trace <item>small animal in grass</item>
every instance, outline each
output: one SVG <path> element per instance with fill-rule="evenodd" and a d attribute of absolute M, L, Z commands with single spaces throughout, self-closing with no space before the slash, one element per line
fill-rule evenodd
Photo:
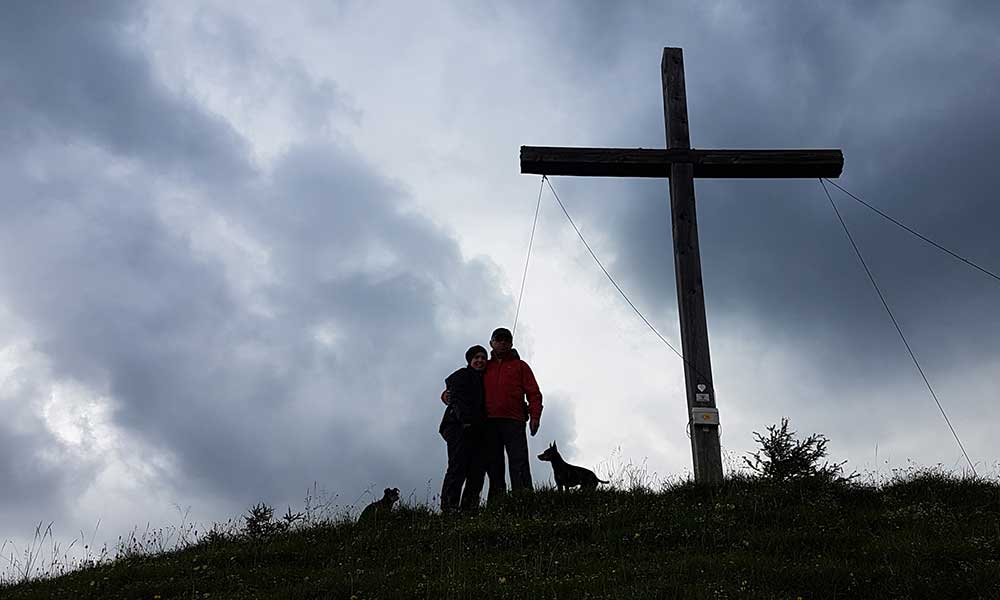
<path fill-rule="evenodd" d="M 556 443 L 552 442 L 548 449 L 538 456 L 539 460 L 550 462 L 552 466 L 557 487 L 561 491 L 565 488 L 570 488 L 579 486 L 583 489 L 594 490 L 599 483 L 610 483 L 599 479 L 591 470 L 581 467 L 568 464 L 562 458 L 557 449 Z"/>
<path fill-rule="evenodd" d="M 394 504 L 400 499 L 399 488 L 385 488 L 383 497 L 379 500 L 373 502 L 366 506 L 358 518 L 358 522 L 375 521 L 385 518 L 391 513 Z"/>

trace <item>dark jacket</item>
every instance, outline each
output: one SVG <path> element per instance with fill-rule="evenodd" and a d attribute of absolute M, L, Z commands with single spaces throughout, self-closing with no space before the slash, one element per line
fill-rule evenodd
<path fill-rule="evenodd" d="M 486 417 L 485 400 L 483 381 L 483 373 L 467 366 L 454 372 L 445 381 L 450 398 L 450 403 L 444 414 L 439 430 L 443 433 L 446 428 L 456 425 L 473 425 L 483 423 Z"/>

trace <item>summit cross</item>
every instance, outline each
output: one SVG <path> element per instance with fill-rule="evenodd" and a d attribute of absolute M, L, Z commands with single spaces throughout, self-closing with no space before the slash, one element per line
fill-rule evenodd
<path fill-rule="evenodd" d="M 690 148 L 682 48 L 664 48 L 661 67 L 667 149 L 566 148 L 521 146 L 521 173 L 555 175 L 643 177 L 668 178 L 680 327 L 695 480 L 699 482 L 719 482 L 723 474 L 718 429 L 719 419 L 711 368 L 695 209 L 694 178 L 837 178 L 843 170 L 843 155 L 840 149 L 773 150 L 703 150 Z"/>

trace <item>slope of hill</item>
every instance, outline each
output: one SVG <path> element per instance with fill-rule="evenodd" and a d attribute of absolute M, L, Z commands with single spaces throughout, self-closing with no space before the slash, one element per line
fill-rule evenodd
<path fill-rule="evenodd" d="M 348 520 L 313 524 L 283 532 L 212 536 L 182 550 L 151 556 L 131 556 L 57 577 L 0 588 L 3 599 L 116 598 L 163 600 L 170 598 L 341 598 L 345 599 L 436 598 L 1000 598 L 1000 483 L 924 472 L 881 485 L 801 483 L 774 484 L 738 477 L 713 488 L 684 483 L 657 491 L 539 492 L 511 497 L 472 516 L 441 516 L 422 506 L 404 506 L 383 522 L 358 524 Z"/>

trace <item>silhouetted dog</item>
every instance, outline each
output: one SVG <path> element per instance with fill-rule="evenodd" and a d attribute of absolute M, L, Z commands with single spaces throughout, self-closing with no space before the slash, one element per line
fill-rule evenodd
<path fill-rule="evenodd" d="M 568 464 L 563 460 L 558 451 L 554 441 L 546 451 L 537 456 L 539 460 L 551 462 L 557 487 L 561 491 L 565 488 L 570 488 L 579 486 L 583 489 L 594 490 L 599 483 L 610 483 L 607 481 L 601 480 L 591 471 L 585 468 Z"/>
<path fill-rule="evenodd" d="M 399 500 L 400 496 L 398 488 L 385 488 L 383 497 L 379 500 L 372 502 L 363 510 L 358 519 L 359 524 L 363 521 L 376 521 L 384 518 L 391 513 L 394 503 Z"/>

